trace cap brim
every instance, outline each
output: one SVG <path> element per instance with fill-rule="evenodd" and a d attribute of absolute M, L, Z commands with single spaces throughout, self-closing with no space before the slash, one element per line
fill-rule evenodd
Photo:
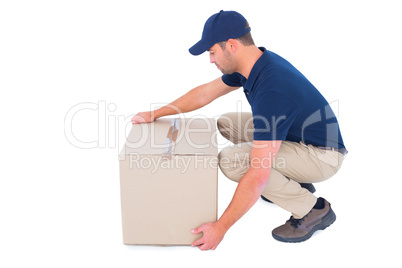
<path fill-rule="evenodd" d="M 209 41 L 206 41 L 201 39 L 201 40 L 191 47 L 189 50 L 190 53 L 195 56 L 199 55 L 203 53 L 212 47 L 215 44 L 210 44 L 213 42 Z"/>

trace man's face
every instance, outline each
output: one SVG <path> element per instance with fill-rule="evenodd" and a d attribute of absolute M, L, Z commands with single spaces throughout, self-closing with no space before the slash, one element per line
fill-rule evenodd
<path fill-rule="evenodd" d="M 229 49 L 227 49 L 223 50 L 220 45 L 216 44 L 213 46 L 208 50 L 210 55 L 210 62 L 215 64 L 220 71 L 224 74 L 231 74 L 235 72 L 235 63 L 233 55 L 230 53 Z"/>

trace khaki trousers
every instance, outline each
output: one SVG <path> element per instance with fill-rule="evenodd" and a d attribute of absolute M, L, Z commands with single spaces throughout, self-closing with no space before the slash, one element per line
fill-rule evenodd
<path fill-rule="evenodd" d="M 333 176 L 340 169 L 345 155 L 333 150 L 323 150 L 311 145 L 307 145 L 301 142 L 300 143 L 287 141 L 283 141 L 281 146 L 271 166 L 271 172 L 269 180 L 262 194 L 262 195 L 281 207 L 286 210 L 292 213 L 293 217 L 298 219 L 303 217 L 312 209 L 316 202 L 317 198 L 307 190 L 301 187 L 299 183 L 315 183 L 323 181 Z M 234 145 L 223 148 L 219 154 L 219 166 L 224 175 L 235 182 L 239 182 L 250 166 L 249 156 L 252 148 L 253 134 L 254 129 L 252 113 L 226 113 L 219 118 L 217 123 L 219 131 L 225 138 L 234 143 Z"/>

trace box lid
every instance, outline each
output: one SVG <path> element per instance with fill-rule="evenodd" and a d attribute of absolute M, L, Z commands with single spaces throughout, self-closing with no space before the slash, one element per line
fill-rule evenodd
<path fill-rule="evenodd" d="M 160 118 L 151 123 L 134 124 L 120 153 L 120 156 L 128 155 L 134 153 L 146 155 L 162 155 L 166 156 L 175 155 L 218 155 L 217 144 L 217 139 L 216 124 L 214 118 Z"/>

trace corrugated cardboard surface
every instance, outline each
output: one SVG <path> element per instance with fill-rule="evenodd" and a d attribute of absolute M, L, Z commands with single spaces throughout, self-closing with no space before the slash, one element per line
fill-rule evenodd
<path fill-rule="evenodd" d="M 162 118 L 148 124 L 134 124 L 128 136 L 125 146 L 121 149 L 120 158 L 133 153 L 147 155 L 162 155 L 165 149 L 166 149 L 167 137 L 173 121 L 177 121 L 178 130 L 174 152 L 175 155 L 190 154 L 217 155 L 216 123 L 214 119 L 208 118 L 174 119 Z"/>
<path fill-rule="evenodd" d="M 198 119 L 161 119 L 149 124 L 134 125 L 120 154 L 120 172 L 123 238 L 124 244 L 177 245 L 189 245 L 203 234 L 194 235 L 190 231 L 204 223 L 217 220 L 217 163 L 216 132 L 215 121 L 211 119 Z M 166 150 L 166 146 L 170 146 L 171 150 Z"/>

